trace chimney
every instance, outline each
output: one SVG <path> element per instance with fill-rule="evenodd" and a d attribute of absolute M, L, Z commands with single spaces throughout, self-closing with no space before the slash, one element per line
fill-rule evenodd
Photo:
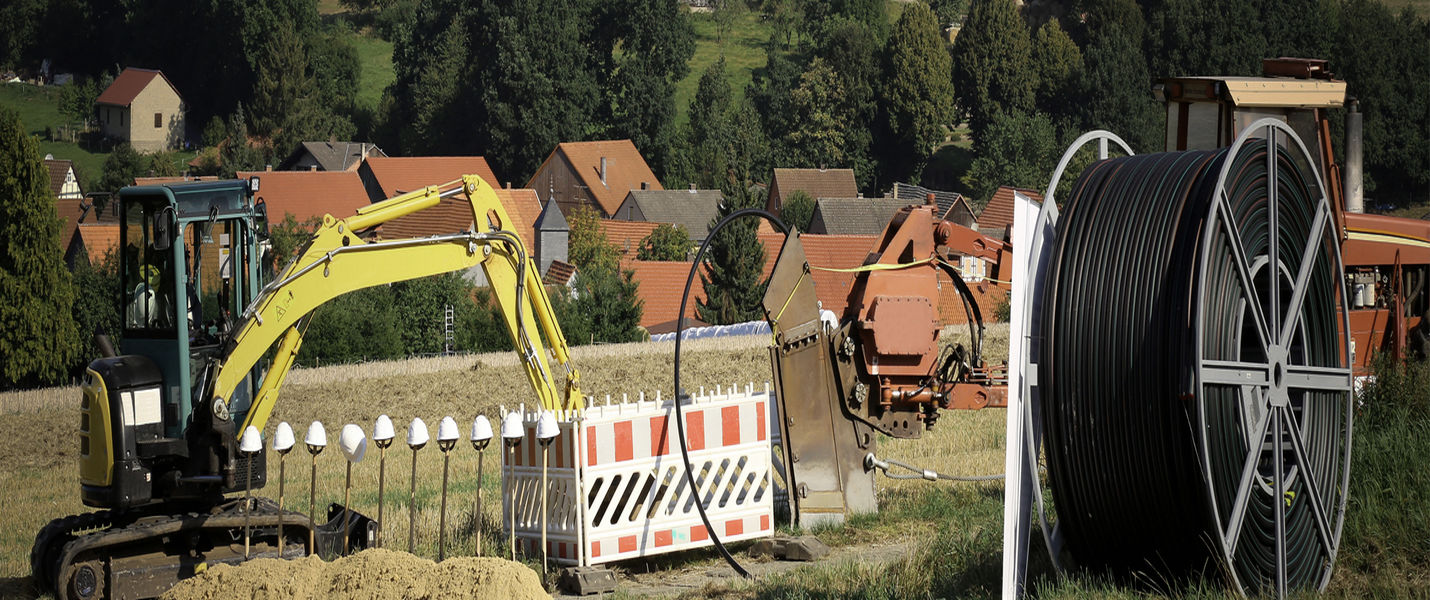
<path fill-rule="evenodd" d="M 689 190 L 692 194 L 696 192 L 696 184 L 692 182 L 692 183 L 689 184 Z"/>
<path fill-rule="evenodd" d="M 603 156 L 600 160 L 600 180 L 603 185 L 607 185 L 607 158 Z"/>
<path fill-rule="evenodd" d="M 928 205 L 935 205 L 937 204 L 934 193 L 931 192 L 927 194 L 926 199 Z"/>
<path fill-rule="evenodd" d="M 642 180 L 640 189 L 644 191 L 649 189 L 649 183 Z"/>
<path fill-rule="evenodd" d="M 508 190 L 512 189 L 511 188 L 511 181 L 506 181 L 504 184 L 504 188 Z"/>
<path fill-rule="evenodd" d="M 265 172 L 270 172 L 274 169 L 273 168 L 271 164 L 266 164 L 265 167 Z"/>
<path fill-rule="evenodd" d="M 318 167 L 315 163 L 314 165 L 310 165 L 310 169 L 309 167 L 310 172 L 316 172 L 318 171 Z"/>

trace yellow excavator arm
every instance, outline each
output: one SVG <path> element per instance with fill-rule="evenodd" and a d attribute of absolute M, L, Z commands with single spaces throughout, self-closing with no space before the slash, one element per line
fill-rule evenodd
<path fill-rule="evenodd" d="M 310 242 L 244 312 L 244 321 L 231 340 L 211 386 L 210 399 L 227 402 L 236 388 L 274 342 L 280 342 L 271 364 L 237 432 L 250 425 L 263 429 L 303 340 L 300 321 L 318 307 L 342 294 L 368 287 L 481 266 L 492 289 L 513 342 L 542 406 L 551 410 L 583 407 L 578 374 L 570 360 L 569 350 L 535 266 L 492 187 L 476 175 L 466 175 L 461 180 L 408 193 L 362 208 L 353 216 L 339 220 L 328 214 Z M 383 223 L 439 204 L 442 198 L 461 193 L 470 201 L 474 220 L 473 232 L 411 239 L 366 241 L 357 234 Z M 546 357 L 548 345 L 554 359 L 565 371 L 565 389 L 559 389 Z"/>

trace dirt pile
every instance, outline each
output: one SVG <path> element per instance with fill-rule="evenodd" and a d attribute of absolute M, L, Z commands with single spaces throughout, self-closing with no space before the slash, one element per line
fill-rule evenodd
<path fill-rule="evenodd" d="M 298 560 L 257 559 L 237 566 L 219 565 L 180 583 L 162 596 L 162 600 L 214 600 L 248 596 L 256 600 L 315 600 L 328 598 L 358 600 L 398 599 L 413 600 L 443 599 L 470 600 L 506 599 L 521 600 L 549 599 L 534 571 L 523 565 L 502 559 L 467 557 L 448 559 L 440 564 L 402 552 L 380 549 L 371 549 L 328 563 L 312 556 Z"/>

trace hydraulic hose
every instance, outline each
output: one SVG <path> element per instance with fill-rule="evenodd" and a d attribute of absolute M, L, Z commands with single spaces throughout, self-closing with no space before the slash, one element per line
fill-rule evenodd
<path fill-rule="evenodd" d="M 1090 165 L 1076 181 L 1053 242 L 1040 333 L 1042 419 L 1051 492 L 1067 548 L 1080 566 L 1146 580 L 1149 569 L 1157 581 L 1223 573 L 1243 592 L 1254 594 L 1323 587 L 1328 582 L 1340 536 L 1349 461 L 1350 413 L 1349 372 L 1342 334 L 1346 324 L 1339 280 L 1340 256 L 1327 224 L 1329 209 L 1314 169 L 1290 129 L 1260 123 L 1271 140 L 1249 138 L 1223 150 L 1162 153 L 1109 159 Z"/>
<path fill-rule="evenodd" d="M 724 545 L 708 517 L 703 502 L 698 499 L 700 487 L 697 482 L 690 462 L 684 425 L 682 402 L 684 396 L 681 384 L 681 350 L 686 310 L 691 287 L 710 244 L 721 230 L 737 219 L 752 215 L 764 218 L 782 233 L 788 234 L 788 227 L 772 214 L 760 209 L 749 208 L 739 210 L 723 218 L 710 230 L 695 256 L 683 290 L 677 321 L 673 367 L 674 371 L 675 411 L 679 445 L 684 464 L 687 483 L 697 498 L 695 505 L 706 530 L 713 545 L 735 572 L 746 578 L 752 578 L 751 574 L 737 562 Z"/>

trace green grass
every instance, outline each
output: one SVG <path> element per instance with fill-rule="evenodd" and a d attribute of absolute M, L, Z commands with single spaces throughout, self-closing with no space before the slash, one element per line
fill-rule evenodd
<path fill-rule="evenodd" d="M 74 143 L 46 140 L 46 127 L 72 126 L 69 120 L 60 113 L 58 106 L 59 88 L 50 86 L 44 87 L 16 83 L 12 84 L 0 84 L 0 105 L 16 110 L 28 132 L 38 138 L 41 155 L 50 154 L 57 159 L 73 160 L 82 184 L 98 179 L 108 153 L 91 152 Z"/>
<path fill-rule="evenodd" d="M 767 62 L 764 45 L 769 40 L 772 29 L 761 17 L 758 11 L 749 11 L 742 15 L 742 20 L 725 34 L 723 41 L 717 41 L 717 26 L 710 13 L 692 13 L 690 17 L 696 36 L 696 49 L 689 63 L 689 71 L 686 77 L 677 84 L 674 99 L 678 123 L 686 123 L 689 106 L 694 97 L 700 77 L 722 54 L 725 58 L 728 78 L 736 98 L 743 98 L 746 89 L 752 80 L 754 70 L 764 67 Z"/>
<path fill-rule="evenodd" d="M 373 111 L 378 107 L 383 91 L 396 79 L 392 60 L 393 44 L 368 33 L 354 35 L 352 42 L 358 53 L 360 67 L 359 86 L 357 96 L 357 104 Z"/>
<path fill-rule="evenodd" d="M 1398 12 L 1401 8 L 1408 7 L 1413 9 L 1417 14 L 1423 18 L 1430 18 L 1430 0 L 1382 0 L 1383 4 Z"/>

